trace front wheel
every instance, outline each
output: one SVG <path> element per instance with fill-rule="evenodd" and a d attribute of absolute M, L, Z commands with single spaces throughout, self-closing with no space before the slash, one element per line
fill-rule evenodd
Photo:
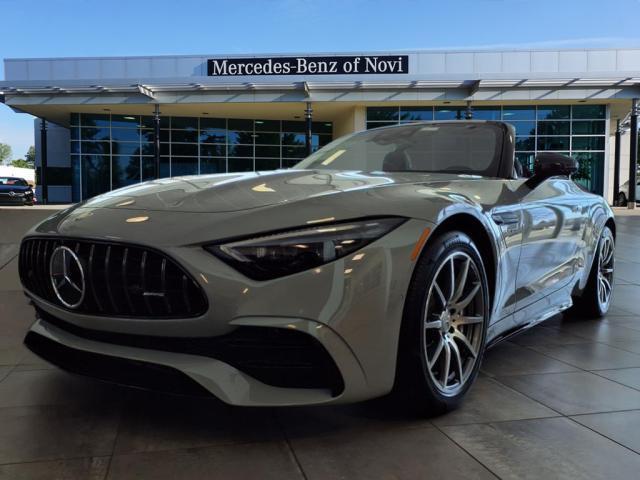
<path fill-rule="evenodd" d="M 473 241 L 463 232 L 449 232 L 433 240 L 421 256 L 410 285 L 404 311 L 399 350 L 395 390 L 405 404 L 422 414 L 438 415 L 457 407 L 476 377 L 485 348 L 486 328 L 489 316 L 489 303 L 488 284 L 483 262 Z"/>

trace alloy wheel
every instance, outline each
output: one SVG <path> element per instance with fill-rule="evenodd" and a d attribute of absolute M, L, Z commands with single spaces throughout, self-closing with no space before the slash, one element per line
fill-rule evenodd
<path fill-rule="evenodd" d="M 485 292 L 478 265 L 468 254 L 458 251 L 446 257 L 438 267 L 429 288 L 424 313 L 424 327 L 423 350 L 427 369 L 435 386 L 442 395 L 455 396 L 461 391 L 473 373 L 482 346 L 485 324 Z"/>
<path fill-rule="evenodd" d="M 613 280 L 614 264 L 614 241 L 612 236 L 608 231 L 601 238 L 598 260 L 598 268 L 597 279 L 598 285 L 597 289 L 598 295 L 598 301 L 603 312 L 607 311 L 611 300 Z"/>

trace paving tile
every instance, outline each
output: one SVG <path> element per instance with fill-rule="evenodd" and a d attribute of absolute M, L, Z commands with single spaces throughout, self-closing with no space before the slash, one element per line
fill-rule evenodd
<path fill-rule="evenodd" d="M 640 456 L 602 436 L 566 418 L 553 418 L 496 423 L 485 425 L 451 426 L 443 428 L 444 432 L 502 479 L 611 479 L 637 478 L 637 474 L 640 467 Z"/>
<path fill-rule="evenodd" d="M 479 378 L 471 388 L 460 408 L 432 420 L 435 425 L 452 425 L 474 423 L 484 423 L 496 421 L 500 421 L 558 416 L 558 413 L 514 390 L 492 379 L 486 378 Z"/>
<path fill-rule="evenodd" d="M 587 370 L 597 370 L 621 368 L 634 367 L 640 367 L 640 355 L 633 353 L 600 343 L 588 343 L 582 344 L 556 346 L 536 346 L 531 348 L 544 354 L 582 369 Z"/>
<path fill-rule="evenodd" d="M 360 431 L 330 436 L 291 437 L 290 442 L 307 479 L 311 480 L 340 478 L 353 480 L 378 478 L 399 479 L 436 478 L 457 479 L 472 479 L 495 478 L 491 473 L 437 429 L 430 427 L 424 428 L 403 428 L 387 429 L 375 432 Z"/>
<path fill-rule="evenodd" d="M 269 409 L 234 408 L 211 399 L 183 397 L 146 392 L 131 391 L 123 408 L 123 418 L 115 448 L 115 453 L 129 453 L 187 448 L 236 443 L 244 443 L 284 439 L 281 429 L 275 419 L 273 411 Z"/>
<path fill-rule="evenodd" d="M 591 373 L 587 372 L 571 372 L 569 373 L 545 374 L 499 377 L 498 381 L 517 390 L 531 398 L 565 415 L 573 415 L 587 413 L 595 413 L 622 410 L 640 409 L 640 392 Z"/>
<path fill-rule="evenodd" d="M 0 270 L 4 266 L 10 261 L 18 254 L 19 248 L 19 243 L 0 243 Z"/>
<path fill-rule="evenodd" d="M 111 455 L 116 436 L 119 416 L 119 410 L 108 405 L 95 405 L 92 409 L 67 406 L 43 406 L 0 408 L 0 463 L 16 463 L 42 460 Z"/>
<path fill-rule="evenodd" d="M 640 390 L 640 368 L 625 368 L 627 369 L 603 370 L 597 371 L 596 374 L 614 381 L 633 388 Z"/>
<path fill-rule="evenodd" d="M 587 415 L 582 415 L 571 417 L 576 421 L 626 447 L 640 454 L 640 410 L 634 410 L 635 411 L 616 412 Z"/>
<path fill-rule="evenodd" d="M 38 462 L 23 463 L 7 465 L 0 465 L 0 479 L 23 480 L 70 480 L 74 479 L 91 480 L 103 480 L 107 472 L 109 463 L 110 457 L 93 457 L 89 458 L 72 459 Z"/>
<path fill-rule="evenodd" d="M 482 371 L 494 376 L 560 372 L 577 371 L 575 367 L 527 348 L 509 342 L 505 342 L 487 351 L 481 367 Z"/>
<path fill-rule="evenodd" d="M 14 367 L 6 366 L 0 366 L 0 382 L 7 376 L 12 369 Z"/>
<path fill-rule="evenodd" d="M 610 319 L 582 320 L 569 321 L 558 324 L 554 327 L 558 330 L 560 335 L 565 334 L 580 338 L 592 342 L 598 342 L 607 343 L 618 340 L 633 340 L 640 341 L 640 330 L 627 327 L 621 324 L 625 320 L 619 320 L 625 318 L 628 323 L 636 323 L 636 317 L 612 317 Z M 576 343 L 586 343 L 584 342 L 573 342 Z"/>
<path fill-rule="evenodd" d="M 640 316 L 640 303 L 638 300 L 640 297 L 640 285 L 617 285 L 613 293 L 612 307 L 613 306 Z M 636 271 L 638 272 L 637 267 L 640 265 L 636 266 Z M 639 275 L 636 273 L 636 278 Z"/>
<path fill-rule="evenodd" d="M 177 450 L 169 452 L 151 452 L 113 456 L 109 470 L 108 479 L 126 480 L 133 479 L 172 480 L 176 479 L 185 480 L 210 478 L 221 479 L 248 479 L 273 480 L 304 479 L 286 442 L 269 442 L 257 444 L 233 445 Z"/>
<path fill-rule="evenodd" d="M 12 291 L 21 290 L 21 284 L 19 279 L 18 270 L 18 265 L 17 258 L 15 257 L 7 263 L 0 271 L 0 291 Z"/>
<path fill-rule="evenodd" d="M 562 345 L 582 343 L 588 343 L 590 340 L 567 333 L 556 328 L 551 328 L 544 326 L 536 326 L 511 338 L 509 342 L 522 346 L 553 345 Z"/>
<path fill-rule="evenodd" d="M 640 283 L 640 263 L 637 263 L 625 261 L 620 261 L 617 256 L 616 260 L 614 272 L 614 278 L 628 281 L 635 284 Z"/>
<path fill-rule="evenodd" d="M 124 390 L 117 386 L 100 382 L 83 377 L 74 376 L 59 370 L 17 371 L 13 370 L 0 384 L 0 408 L 7 407 L 46 405 L 90 405 L 108 402 L 113 403 L 120 402 Z"/>

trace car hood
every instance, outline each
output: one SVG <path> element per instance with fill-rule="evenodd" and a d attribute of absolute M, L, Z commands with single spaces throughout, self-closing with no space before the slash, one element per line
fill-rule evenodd
<path fill-rule="evenodd" d="M 259 172 L 181 177 L 157 180 L 113 191 L 90 200 L 80 206 L 84 208 L 111 208 L 152 211 L 199 212 L 215 213 L 240 211 L 351 191 L 424 181 L 429 179 L 442 181 L 454 175 L 433 175 L 414 173 L 393 174 L 385 172 L 366 173 L 357 171 L 299 170 L 283 170 L 272 172 Z"/>

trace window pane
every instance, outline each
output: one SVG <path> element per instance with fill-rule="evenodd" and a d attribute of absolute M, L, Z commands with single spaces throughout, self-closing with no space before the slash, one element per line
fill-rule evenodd
<path fill-rule="evenodd" d="M 262 171 L 275 170 L 280 168 L 280 159 L 266 159 L 263 158 L 255 160 L 255 167 L 256 171 Z"/>
<path fill-rule="evenodd" d="M 160 130 L 160 142 L 169 142 L 170 140 L 170 131 L 168 130 Z"/>
<path fill-rule="evenodd" d="M 503 109 L 503 118 L 505 121 L 518 120 L 535 120 L 536 116 L 534 107 L 526 106 L 504 106 Z"/>
<path fill-rule="evenodd" d="M 238 144 L 253 145 L 253 132 L 237 131 L 228 131 L 228 144 Z"/>
<path fill-rule="evenodd" d="M 109 127 L 109 118 L 110 118 L 109 114 L 86 114 L 82 113 L 84 114 L 80 114 L 80 124 L 84 126 L 88 126 Z"/>
<path fill-rule="evenodd" d="M 171 141 L 174 142 L 193 143 L 197 143 L 198 139 L 198 132 L 194 130 L 171 130 Z"/>
<path fill-rule="evenodd" d="M 247 158 L 229 158 L 228 160 L 229 168 L 229 172 L 253 171 L 253 159 Z"/>
<path fill-rule="evenodd" d="M 142 155 L 149 156 L 154 156 L 155 154 L 155 148 L 153 143 L 142 143 Z"/>
<path fill-rule="evenodd" d="M 173 129 L 194 130 L 198 130 L 198 117 L 171 117 L 171 128 Z"/>
<path fill-rule="evenodd" d="M 253 157 L 253 145 L 234 145 L 229 147 L 229 157 Z"/>
<path fill-rule="evenodd" d="M 81 140 L 101 140 L 108 141 L 110 138 L 109 128 L 81 128 Z"/>
<path fill-rule="evenodd" d="M 304 133 L 305 131 L 305 123 L 300 121 L 283 121 L 282 124 L 282 131 L 287 132 L 299 132 Z"/>
<path fill-rule="evenodd" d="M 515 127 L 516 135 L 535 135 L 536 121 L 513 121 L 515 122 L 508 122 Z"/>
<path fill-rule="evenodd" d="M 140 156 L 112 156 L 112 188 L 114 189 L 140 182 Z"/>
<path fill-rule="evenodd" d="M 605 137 L 573 137 L 573 143 L 572 150 L 604 150 L 605 141 Z"/>
<path fill-rule="evenodd" d="M 282 162 L 282 168 L 289 168 L 293 167 L 298 163 L 300 162 L 300 159 L 284 159 L 283 157 Z"/>
<path fill-rule="evenodd" d="M 326 135 L 319 135 L 318 138 L 318 145 L 321 147 L 326 145 L 332 141 L 333 140 L 332 136 Z"/>
<path fill-rule="evenodd" d="M 395 121 L 399 120 L 399 111 L 398 107 L 367 107 L 367 120 L 369 121 L 373 120 L 388 121 Z"/>
<path fill-rule="evenodd" d="M 139 142 L 140 140 L 140 129 L 129 129 L 115 128 L 111 130 L 112 140 L 118 141 L 122 141 Z"/>
<path fill-rule="evenodd" d="M 169 156 L 170 154 L 170 149 L 171 145 L 168 143 L 161 143 L 160 146 L 160 155 L 163 156 Z"/>
<path fill-rule="evenodd" d="M 523 168 L 523 176 L 528 177 L 532 175 L 534 165 L 535 153 L 533 152 L 517 152 L 515 155 L 516 162 L 517 160 Z"/>
<path fill-rule="evenodd" d="M 141 138 L 143 142 L 154 142 L 155 140 L 155 130 L 143 129 L 141 131 Z M 168 138 L 167 138 L 164 141 L 168 141 Z M 167 133 L 167 137 L 168 137 L 168 131 Z M 162 138 L 161 136 L 161 142 L 162 140 L 163 142 Z"/>
<path fill-rule="evenodd" d="M 215 173 L 226 173 L 226 162 L 225 158 L 201 158 L 200 163 L 200 174 Z"/>
<path fill-rule="evenodd" d="M 433 120 L 434 115 L 433 112 L 433 107 L 400 107 L 400 120 L 405 121 L 418 121 L 420 120 L 429 121 Z"/>
<path fill-rule="evenodd" d="M 216 129 L 210 128 L 212 129 L 202 130 L 200 132 L 200 143 L 213 143 L 222 144 L 226 143 L 227 135 L 226 130 L 222 129 Z"/>
<path fill-rule="evenodd" d="M 155 167 L 155 158 L 148 158 L 142 157 L 142 181 L 152 180 L 156 178 Z M 169 162 L 167 157 L 161 157 L 161 177 L 169 177 Z"/>
<path fill-rule="evenodd" d="M 501 109 L 498 107 L 485 107 L 479 106 L 481 107 L 476 107 L 472 108 L 473 119 L 482 120 L 501 120 Z"/>
<path fill-rule="evenodd" d="M 569 135 L 570 131 L 570 122 L 562 121 L 553 121 L 549 122 L 545 121 L 546 122 L 538 122 L 538 135 Z"/>
<path fill-rule="evenodd" d="M 81 142 L 80 149 L 81 147 L 81 153 L 94 154 L 99 154 L 110 155 L 110 142 Z"/>
<path fill-rule="evenodd" d="M 172 143 L 171 146 L 171 156 L 196 156 L 197 158 L 198 152 L 198 144 L 186 144 Z M 173 170 L 172 171 L 172 175 L 174 175 Z"/>
<path fill-rule="evenodd" d="M 73 125 L 80 125 L 80 114 L 78 113 L 71 113 L 70 116 L 70 124 Z"/>
<path fill-rule="evenodd" d="M 82 155 L 82 195 L 83 199 L 87 199 L 102 193 L 107 192 L 110 188 L 110 161 L 109 156 L 95 155 Z"/>
<path fill-rule="evenodd" d="M 111 127 L 117 127 L 134 128 L 140 126 L 140 117 L 136 115 L 112 115 L 111 120 Z"/>
<path fill-rule="evenodd" d="M 252 120 L 244 119 L 228 119 L 228 129 L 230 130 L 249 131 L 253 133 L 254 125 Z"/>
<path fill-rule="evenodd" d="M 305 142 L 306 142 L 304 134 L 288 133 L 281 134 L 282 140 L 282 144 L 288 146 L 305 146 Z"/>
<path fill-rule="evenodd" d="M 70 136 L 71 140 L 79 140 L 80 138 L 80 127 L 72 127 L 68 130 L 70 130 Z"/>
<path fill-rule="evenodd" d="M 435 120 L 447 120 L 464 119 L 465 117 L 466 107 L 436 107 L 435 112 Z"/>
<path fill-rule="evenodd" d="M 560 106 L 539 106 L 537 111 L 538 115 L 537 116 L 538 120 L 553 119 L 570 119 L 570 105 L 562 105 Z"/>
<path fill-rule="evenodd" d="M 116 142 L 112 142 L 112 155 L 140 155 L 140 145 L 138 141 L 138 143 Z"/>
<path fill-rule="evenodd" d="M 301 159 L 307 156 L 305 147 L 298 147 L 286 146 L 288 147 L 283 146 L 282 149 L 283 158 L 299 158 Z"/>
<path fill-rule="evenodd" d="M 572 108 L 573 119 L 604 119 L 606 116 L 606 105 L 574 105 Z"/>
<path fill-rule="evenodd" d="M 82 142 L 76 141 L 71 141 L 70 153 L 73 154 L 79 154 L 80 152 L 80 143 Z"/>
<path fill-rule="evenodd" d="M 280 145 L 280 133 L 256 133 L 254 136 L 256 144 L 273 145 Z"/>
<path fill-rule="evenodd" d="M 516 137 L 515 148 L 517 150 L 535 150 L 535 140 L 533 136 L 525 136 L 523 137 Z"/>
<path fill-rule="evenodd" d="M 603 188 L 603 176 L 604 170 L 603 166 L 604 160 L 604 152 L 586 152 L 584 153 L 574 153 L 573 156 L 579 163 L 579 170 L 571 177 L 577 182 L 593 193 L 602 194 Z"/>
<path fill-rule="evenodd" d="M 255 157 L 267 157 L 280 158 L 280 146 L 255 146 Z"/>
<path fill-rule="evenodd" d="M 189 175 L 194 175 L 198 174 L 198 161 L 197 157 L 172 157 L 171 164 L 171 177 Z"/>
<path fill-rule="evenodd" d="M 537 146 L 537 150 L 569 150 L 569 137 L 538 137 Z"/>
<path fill-rule="evenodd" d="M 312 133 L 317 133 L 332 134 L 333 130 L 332 129 L 332 123 L 330 122 L 313 122 L 312 125 Z"/>
<path fill-rule="evenodd" d="M 280 132 L 280 121 L 276 120 L 255 120 L 254 123 L 256 132 L 260 131 L 265 132 Z"/>
<path fill-rule="evenodd" d="M 573 134 L 605 134 L 605 122 L 596 120 L 594 121 L 573 121 L 572 124 Z"/>
<path fill-rule="evenodd" d="M 203 130 L 209 129 L 220 130 L 226 130 L 226 120 L 219 118 L 200 118 L 200 129 Z"/>
<path fill-rule="evenodd" d="M 200 156 L 207 157 L 222 157 L 226 156 L 226 145 L 200 145 Z"/>

